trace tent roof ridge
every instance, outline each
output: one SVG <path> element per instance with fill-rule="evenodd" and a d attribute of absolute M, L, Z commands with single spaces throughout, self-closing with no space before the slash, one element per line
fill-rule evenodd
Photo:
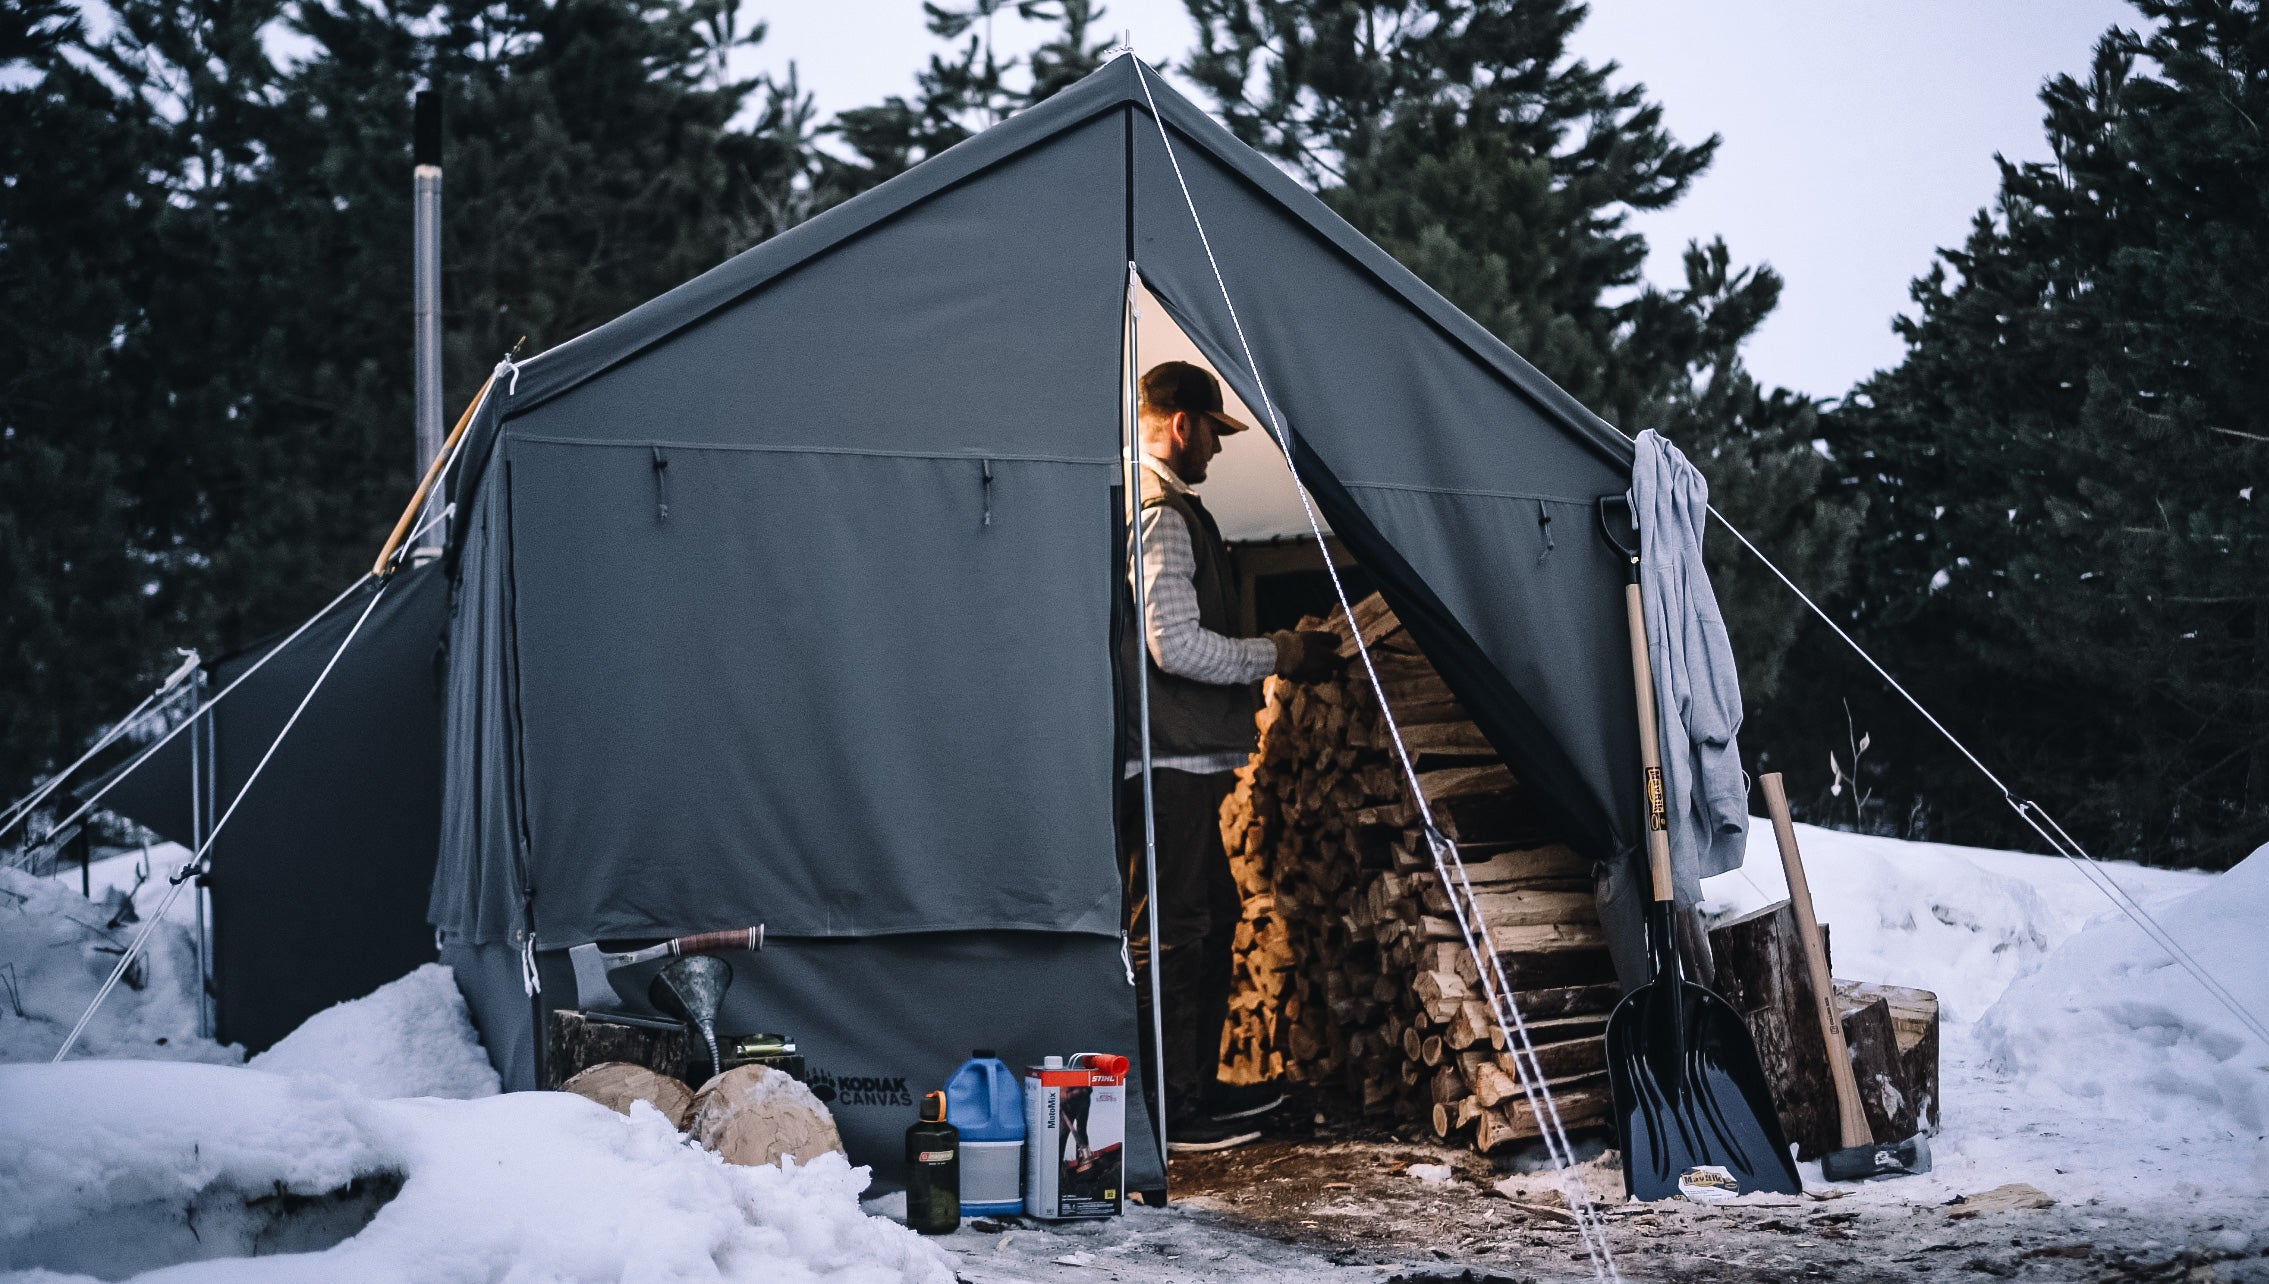
<path fill-rule="evenodd" d="M 1076 84 L 829 210 L 761 242 L 659 296 L 521 363 L 518 391 L 497 408 L 497 421 L 518 416 L 693 327 L 765 286 L 929 201 L 1104 115 L 1124 109 L 1150 116 L 1153 101 L 1170 132 L 1222 165 L 1362 270 L 1587 446 L 1614 461 L 1628 464 L 1633 449 L 1629 435 L 1605 421 L 1329 208 L 1322 200 L 1242 141 L 1151 69 L 1148 94 L 1132 53 L 1123 53 Z M 470 443 L 485 455 L 488 441 Z"/>

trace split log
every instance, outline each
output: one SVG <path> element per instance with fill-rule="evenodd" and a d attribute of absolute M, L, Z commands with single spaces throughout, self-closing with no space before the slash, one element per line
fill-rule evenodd
<path fill-rule="evenodd" d="M 1874 1136 L 1881 1140 L 1901 1140 L 1923 1131 L 1936 1132 L 1939 1122 L 1939 1016 L 1936 996 L 1924 990 L 1839 980 L 1833 983 L 1835 1001 L 1852 1056 L 1862 1104 Z"/>
<path fill-rule="evenodd" d="M 1356 665 L 1334 682 L 1304 685 L 1271 680 L 1258 716 L 1259 747 L 1221 811 L 1222 836 L 1245 907 L 1233 941 L 1235 980 L 1218 1072 L 1230 1083 L 1281 1077 L 1318 1087 L 1364 1114 L 1432 1124 L 1437 1134 L 1492 1146 L 1537 1133 L 1506 1037 L 1485 1001 L 1481 967 L 1469 954 L 1455 908 L 1496 952 L 1486 965 L 1492 987 L 1502 978 L 1529 1029 L 1538 1076 L 1577 1094 L 1562 1116 L 1572 1127 L 1604 1119 L 1604 1101 L 1591 1101 L 1604 1069 L 1603 1024 L 1617 993 L 1595 907 L 1591 861 L 1557 840 L 1536 804 L 1382 601 L 1375 595 L 1354 606 L 1355 625 L 1373 650 L 1378 686 Z M 1453 908 L 1378 706 L 1382 692 L 1393 709 L 1438 829 L 1457 843 L 1465 881 Z M 1331 627 L 1351 655 L 1355 644 L 1343 618 Z"/>
<path fill-rule="evenodd" d="M 804 1161 L 828 1151 L 843 1152 L 840 1135 L 831 1114 L 810 1089 L 787 1073 L 753 1063 L 735 1068 L 709 1080 L 695 1096 L 688 1128 L 695 1139 L 730 1163 L 746 1166 L 767 1166 L 788 1155 Z"/>
<path fill-rule="evenodd" d="M 685 1130 L 693 1109 L 695 1092 L 679 1079 L 658 1073 L 643 1066 L 613 1061 L 590 1067 L 560 1083 L 559 1090 L 579 1095 L 627 1116 L 634 1101 L 644 1101 L 653 1106 L 681 1132 Z"/>
<path fill-rule="evenodd" d="M 1760 1062 L 1776 1096 L 1784 1131 L 1801 1159 L 1812 1159 L 1840 1146 L 1837 1109 L 1809 971 L 1805 968 L 1792 907 L 1784 900 L 1720 924 L 1709 931 L 1719 992 L 1744 1018 L 1757 1045 Z M 1862 1101 L 1877 1141 L 1901 1140 L 1938 1123 L 1938 1003 L 1930 992 L 1836 980 L 1834 996 Z"/>
<path fill-rule="evenodd" d="M 686 1065 L 689 1052 L 687 1029 L 682 1024 L 619 1018 L 610 1013 L 557 1009 L 552 1012 L 547 1035 L 544 1088 L 557 1088 L 584 1070 L 610 1063 L 629 1063 L 668 1077 L 676 1077 Z"/>

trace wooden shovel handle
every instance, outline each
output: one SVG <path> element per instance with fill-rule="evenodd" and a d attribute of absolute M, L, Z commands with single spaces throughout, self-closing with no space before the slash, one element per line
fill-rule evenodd
<path fill-rule="evenodd" d="M 675 938 L 668 943 L 670 953 L 674 956 L 701 954 L 733 950 L 757 951 L 763 949 L 764 929 L 761 924 L 746 928 L 724 930 L 689 935 Z"/>
<path fill-rule="evenodd" d="M 1626 584 L 1626 600 L 1644 782 L 1647 808 L 1647 839 L 1653 899 L 1659 903 L 1673 900 L 1666 801 L 1660 753 L 1658 724 L 1641 589 L 1636 581 Z"/>
<path fill-rule="evenodd" d="M 1802 948 L 1815 995 L 1818 1017 L 1836 1097 L 1841 1147 L 1848 1148 L 1872 1144 L 1873 1138 L 1863 1108 L 1839 1018 L 1834 1007 L 1832 981 L 1821 934 L 1796 842 L 1781 773 L 1765 773 L 1758 778 L 1774 826 Z"/>
<path fill-rule="evenodd" d="M 372 575 L 382 578 L 391 573 L 390 561 L 424 506 L 427 497 L 450 455 L 492 386 L 495 376 L 493 371 L 463 412 L 437 455 L 431 462 L 373 564 Z"/>

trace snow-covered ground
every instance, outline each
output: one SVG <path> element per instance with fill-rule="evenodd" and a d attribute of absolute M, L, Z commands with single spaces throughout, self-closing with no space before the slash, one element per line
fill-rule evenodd
<path fill-rule="evenodd" d="M 254 1060 L 194 1035 L 194 946 L 184 922 L 161 925 L 142 986 L 114 993 L 71 1063 L 44 1065 L 136 927 L 109 928 L 118 903 L 81 899 L 76 874 L 48 881 L 0 870 L 0 1061 L 0 1093 L 0 1276 L 27 1279 L 299 1280 L 964 1279 L 1379 1279 L 1441 1248 L 1413 1242 L 1403 1258 L 1362 1260 L 1239 1228 L 1217 1210 L 1137 1210 L 1109 1226 L 962 1233 L 926 1242 L 857 1202 L 865 1176 L 833 1156 L 784 1168 L 736 1168 L 685 1142 L 650 1110 L 627 1118 L 566 1094 L 499 1094 L 446 970 L 430 965 L 366 998 L 324 1012 Z M 1820 914 L 1831 926 L 1838 975 L 1933 989 L 1943 1002 L 1943 1122 L 1932 1175 L 1851 1188 L 1842 1203 L 1885 1225 L 1961 1195 L 2022 1181 L 2056 1196 L 2075 1225 L 2129 1226 L 2154 1216 L 2212 1234 L 2226 1253 L 2269 1247 L 2269 1051 L 2111 908 L 2080 873 L 2051 858 L 1868 838 L 1799 827 Z M 2224 876 L 2108 867 L 2246 1005 L 2269 1008 L 2269 849 Z M 1707 885 L 1717 909 L 1758 907 L 1784 894 L 1769 827 L 1757 824 L 1748 868 Z M 1571 1271 L 1565 1252 L 1518 1263 L 1551 1279 Z M 136 904 L 151 910 L 164 889 L 163 857 Z"/>
<path fill-rule="evenodd" d="M 2026 1182 L 2070 1204 L 2095 1199 L 2134 1211 L 2160 1204 L 2196 1211 L 2219 1208 L 2269 1223 L 2269 1049 L 2113 907 L 2082 871 L 2057 858 L 1865 837 L 1798 825 L 1799 844 L 1838 976 L 1928 989 L 1940 995 L 1942 1107 L 1932 1175 L 1853 1188 L 1858 1199 L 1932 1204 L 2008 1182 Z M 2112 863 L 2097 867 L 2143 905 L 2255 1014 L 2269 1014 L 2269 847 L 2221 876 Z M 1787 895 L 1770 824 L 1758 821 L 1744 869 L 1706 882 L 1704 893 L 1726 909 L 1754 909 Z"/>
<path fill-rule="evenodd" d="M 73 868 L 52 878 L 36 878 L 15 869 L 0 868 L 0 1062 L 45 1060 L 53 1055 L 143 924 L 124 920 L 120 912 L 140 861 L 139 853 L 100 861 L 90 869 L 93 899 L 82 897 L 79 871 Z M 142 959 L 111 995 L 73 1054 L 80 1057 L 134 1057 L 233 1063 L 242 1061 L 242 1049 L 226 1048 L 197 1036 L 196 991 L 198 968 L 189 895 L 185 892 L 151 937 Z M 188 853 L 171 845 L 150 851 L 148 876 L 132 899 L 141 916 L 153 914 L 169 887 L 166 876 Z"/>

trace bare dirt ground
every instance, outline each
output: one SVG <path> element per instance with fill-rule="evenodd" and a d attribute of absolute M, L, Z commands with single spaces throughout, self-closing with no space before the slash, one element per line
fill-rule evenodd
<path fill-rule="evenodd" d="M 1282 1136 L 1230 1151 L 1174 1157 L 1172 1206 L 1098 1223 L 1048 1225 L 1009 1217 L 974 1222 L 942 1241 L 969 1284 L 1016 1281 L 1359 1280 L 1390 1284 L 1554 1284 L 1595 1278 L 1554 1178 L 1460 1151 L 1395 1140 Z M 1920 1179 L 1908 1180 L 1916 1200 L 1901 1196 L 1894 1181 L 1753 1207 L 1624 1203 L 1613 1157 L 1595 1155 L 1582 1168 L 1606 1219 L 1609 1246 L 1623 1279 L 1667 1282 L 1996 1280 L 2269 1284 L 2269 1197 L 2253 1205 L 2264 1216 L 2238 1220 L 2163 1204 L 2138 1212 L 2087 1202 L 1979 1213 L 1922 1192 Z"/>

